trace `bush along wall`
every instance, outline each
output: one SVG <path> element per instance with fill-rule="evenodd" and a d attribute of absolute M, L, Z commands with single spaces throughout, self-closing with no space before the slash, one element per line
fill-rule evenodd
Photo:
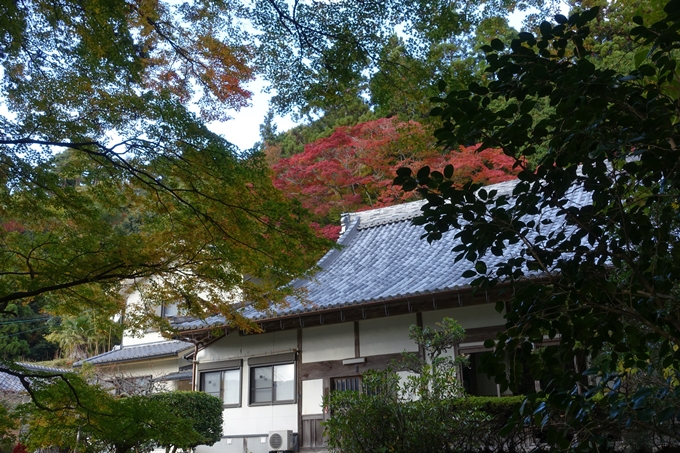
<path fill-rule="evenodd" d="M 524 452 L 543 444 L 540 429 L 528 426 L 514 429 L 504 428 L 522 402 L 524 397 L 467 397 L 456 374 L 461 366 L 466 366 L 464 357 L 453 359 L 444 353 L 463 340 L 466 333 L 454 319 L 446 318 L 435 328 L 412 326 L 409 335 L 424 351 L 424 356 L 405 353 L 402 361 L 383 371 L 370 371 L 363 375 L 362 391 L 332 392 L 323 403 L 330 408 L 332 416 L 324 425 L 329 447 L 332 451 L 347 453 L 391 452 L 396 453 L 458 453 L 491 451 L 509 453 Z M 410 371 L 402 378 L 395 370 Z"/>

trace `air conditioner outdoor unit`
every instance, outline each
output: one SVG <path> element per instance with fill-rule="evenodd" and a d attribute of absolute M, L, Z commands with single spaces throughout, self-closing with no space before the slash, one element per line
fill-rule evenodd
<path fill-rule="evenodd" d="M 290 451 L 294 449 L 294 445 L 293 432 L 290 430 L 281 430 L 277 431 L 269 431 L 268 441 L 269 451 Z"/>

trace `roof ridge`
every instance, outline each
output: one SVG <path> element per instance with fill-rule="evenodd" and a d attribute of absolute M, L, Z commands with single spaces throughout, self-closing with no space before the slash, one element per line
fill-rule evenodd
<path fill-rule="evenodd" d="M 359 222 L 357 229 L 360 230 L 413 219 L 422 213 L 422 207 L 428 201 L 423 199 L 362 211 L 345 214 L 342 217 L 354 218 L 358 218 Z M 514 188 L 520 179 L 515 178 L 510 180 L 487 185 L 481 187 L 488 191 L 496 190 L 499 195 L 511 195 Z"/>
<path fill-rule="evenodd" d="M 373 227 L 412 219 L 422 213 L 421 207 L 426 203 L 426 200 L 417 200 L 409 202 L 354 213 L 350 214 L 357 217 L 359 221 L 357 228 L 360 230 Z"/>
<path fill-rule="evenodd" d="M 165 340 L 161 340 L 145 343 L 141 343 L 129 345 L 120 345 L 120 349 L 138 347 L 152 346 L 157 344 L 161 344 L 175 342 L 180 342 L 189 343 L 178 339 L 163 339 Z M 108 352 L 113 352 L 114 350 L 110 351 Z"/>
<path fill-rule="evenodd" d="M 67 368 L 55 367 L 43 365 L 27 362 L 16 362 L 16 364 L 27 369 L 35 371 L 58 372 L 70 372 L 71 370 Z"/>

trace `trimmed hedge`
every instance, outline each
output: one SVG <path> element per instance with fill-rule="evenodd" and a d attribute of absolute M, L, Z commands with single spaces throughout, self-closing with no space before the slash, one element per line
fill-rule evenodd
<path fill-rule="evenodd" d="M 428 452 L 465 453 L 493 452 L 498 453 L 523 453 L 541 445 L 541 432 L 531 427 L 501 435 L 501 431 L 512 414 L 523 400 L 522 396 L 502 397 L 465 397 L 442 400 L 421 399 L 413 401 L 402 401 L 379 394 L 370 395 L 353 392 L 336 392 L 331 397 L 332 418 L 325 423 L 326 433 L 329 437 L 329 446 L 332 450 L 347 453 L 391 452 L 396 453 Z"/>

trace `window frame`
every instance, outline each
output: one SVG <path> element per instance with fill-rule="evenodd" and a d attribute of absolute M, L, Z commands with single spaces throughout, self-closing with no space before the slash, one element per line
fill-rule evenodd
<path fill-rule="evenodd" d="M 211 373 L 220 373 L 220 399 L 224 408 L 234 408 L 241 407 L 243 403 L 243 368 L 241 360 L 235 361 L 219 362 L 215 363 L 199 364 L 199 391 L 207 393 L 205 390 L 205 376 Z M 238 371 L 238 403 L 226 403 L 224 400 L 225 393 L 224 380 L 224 373 L 231 371 Z"/>
<path fill-rule="evenodd" d="M 268 406 L 275 405 L 296 404 L 298 397 L 297 390 L 298 392 L 296 353 L 282 354 L 274 356 L 249 358 L 248 401 L 249 406 Z M 274 381 L 275 367 L 284 365 L 291 365 L 293 372 L 293 398 L 284 400 L 275 400 L 276 386 Z M 267 368 L 271 367 L 272 384 L 270 398 L 268 401 L 254 401 L 255 381 L 255 370 L 262 368 Z"/>

